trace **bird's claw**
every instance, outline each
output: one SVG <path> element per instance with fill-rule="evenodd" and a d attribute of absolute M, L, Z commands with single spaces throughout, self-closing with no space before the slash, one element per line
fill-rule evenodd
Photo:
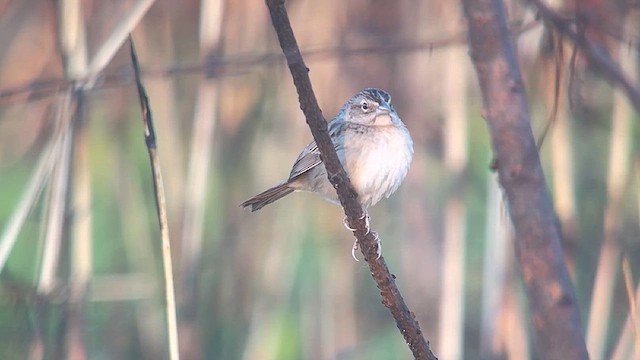
<path fill-rule="evenodd" d="M 370 218 L 367 211 L 365 210 L 359 219 L 365 219 L 365 236 L 370 233 Z M 377 259 L 381 258 L 381 242 L 377 233 L 374 232 L 375 239 L 377 247 Z M 359 262 L 358 257 L 357 259 L 356 253 L 359 248 L 358 240 L 353 243 L 351 254 L 355 261 Z M 345 215 L 343 222 L 344 226 L 350 231 L 354 232 L 357 230 L 349 225 L 348 219 Z"/>
<path fill-rule="evenodd" d="M 365 219 L 365 235 L 368 235 L 370 231 L 370 218 L 367 212 L 365 211 L 359 219 Z M 343 220 L 343 224 L 347 230 L 354 232 L 357 230 L 349 225 L 348 218 L 346 215 Z"/>
<path fill-rule="evenodd" d="M 351 228 L 348 222 L 348 218 L 346 215 L 343 220 L 343 224 L 347 230 L 354 232 L 357 230 L 355 228 Z"/>
<path fill-rule="evenodd" d="M 359 260 L 356 255 L 356 252 L 359 248 L 358 243 L 357 239 L 353 244 L 351 254 L 353 258 L 356 262 L 359 262 Z"/>
<path fill-rule="evenodd" d="M 380 259 L 382 253 L 381 246 L 381 240 L 379 236 L 376 232 L 373 232 L 374 238 L 375 243 L 376 241 L 376 253 L 377 255 L 376 260 Z M 356 262 L 359 262 L 358 257 L 357 259 L 356 253 L 359 248 L 359 244 L 357 239 L 353 244 L 351 254 L 353 258 Z"/>
<path fill-rule="evenodd" d="M 364 212 L 360 218 L 361 219 L 365 218 L 365 228 L 366 230 L 365 235 L 368 235 L 370 231 L 370 218 L 367 211 L 364 211 Z"/>

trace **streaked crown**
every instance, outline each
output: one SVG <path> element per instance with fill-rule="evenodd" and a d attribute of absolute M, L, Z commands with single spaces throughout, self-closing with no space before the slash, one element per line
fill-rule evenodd
<path fill-rule="evenodd" d="M 369 99 L 374 101 L 378 103 L 378 104 L 382 104 L 383 102 L 389 104 L 391 103 L 391 96 L 386 92 L 380 89 L 374 88 L 369 88 L 362 90 L 356 97 L 359 95 L 363 95 Z"/>

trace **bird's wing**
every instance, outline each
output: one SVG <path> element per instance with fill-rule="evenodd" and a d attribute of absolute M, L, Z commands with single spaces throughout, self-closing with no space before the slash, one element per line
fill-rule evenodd
<path fill-rule="evenodd" d="M 313 141 L 305 147 L 299 155 L 294 164 L 291 170 L 289 177 L 290 180 L 304 173 L 318 165 L 322 162 L 321 158 L 320 153 L 317 146 L 315 141 Z"/>
<path fill-rule="evenodd" d="M 311 141 L 300 153 L 293 166 L 288 179 L 290 180 L 302 174 L 319 165 L 322 161 L 320 152 L 315 141 Z M 333 142 L 336 152 L 340 153 L 343 141 L 337 140 L 343 133 L 345 122 L 334 118 L 328 125 L 329 134 Z"/>

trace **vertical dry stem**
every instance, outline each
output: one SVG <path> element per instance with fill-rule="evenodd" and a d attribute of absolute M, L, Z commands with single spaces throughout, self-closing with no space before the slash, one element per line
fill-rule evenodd
<path fill-rule="evenodd" d="M 67 195 L 67 185 L 69 181 L 69 171 L 71 159 L 71 142 L 73 130 L 70 125 L 65 129 L 61 129 L 59 150 L 54 153 L 57 155 L 57 162 L 54 167 L 51 182 L 49 189 L 50 195 L 49 207 L 47 214 L 46 234 L 44 238 L 44 246 L 43 255 L 41 260 L 40 273 L 38 281 L 38 292 L 42 294 L 48 294 L 53 288 L 55 284 L 64 225 L 64 216 L 66 207 Z M 71 93 L 65 97 L 67 101 L 71 101 Z M 59 105 L 65 107 L 70 106 L 66 102 Z M 68 109 L 65 109 L 65 114 L 70 117 Z M 64 122 L 69 123 L 68 118 Z"/>
<path fill-rule="evenodd" d="M 481 331 L 480 345 L 481 357 L 489 359 L 498 357 L 497 340 L 499 316 L 503 305 L 508 254 L 507 255 L 510 226 L 504 215 L 501 189 L 492 176 L 487 183 L 487 192 L 485 230 L 486 245 L 483 264 L 483 281 L 481 325 Z"/>
<path fill-rule="evenodd" d="M 165 312 L 167 324 L 167 329 L 169 354 L 170 360 L 175 360 L 179 359 L 178 335 L 177 328 L 175 296 L 175 292 L 168 223 L 164 188 L 157 149 L 156 138 L 151 110 L 149 106 L 149 101 L 144 87 L 141 81 L 140 70 L 132 38 L 130 40 L 130 50 L 141 107 L 143 117 L 145 142 L 148 150 L 154 187 L 154 196 L 159 224 L 161 237 L 161 249 L 163 264 L 163 275 L 165 287 Z"/>
<path fill-rule="evenodd" d="M 607 176 L 607 201 L 604 214 L 604 230 L 602 247 L 600 253 L 593 291 L 587 335 L 587 344 L 591 358 L 595 360 L 603 359 L 605 355 L 606 341 L 610 319 L 611 307 L 616 280 L 619 269 L 621 250 L 617 239 L 621 207 L 624 201 L 623 194 L 630 171 L 630 159 L 632 135 L 631 126 L 633 110 L 624 92 L 620 89 L 616 89 L 614 93 L 614 101 Z M 627 44 L 620 45 L 619 56 L 622 68 L 626 70 L 632 80 L 636 78 L 634 69 L 636 65 L 637 52 L 628 53 Z"/>
<path fill-rule="evenodd" d="M 565 55 L 570 47 L 554 32 L 549 46 L 553 49 L 553 56 L 544 57 L 545 77 L 545 101 L 548 111 L 552 111 L 548 126 L 553 128 L 550 134 L 550 152 L 552 172 L 552 183 L 554 207 L 557 212 L 565 242 L 565 256 L 569 272 L 573 275 L 574 271 L 573 247 L 576 245 L 577 227 L 574 166 L 573 137 L 570 119 L 570 112 L 566 105 L 566 88 L 565 83 L 569 81 L 569 76 L 565 76 L 566 59 Z"/>
<path fill-rule="evenodd" d="M 442 294 L 440 306 L 440 353 L 444 359 L 459 359 L 464 358 L 464 290 L 466 222 L 466 206 L 464 202 L 464 173 L 467 166 L 467 98 L 466 94 L 467 76 L 467 64 L 466 49 L 462 47 L 454 47 L 446 50 L 446 60 L 447 68 L 444 78 L 444 92 L 445 110 L 444 123 L 445 148 L 444 161 L 451 184 L 445 209 L 445 219 L 442 272 Z M 449 25 L 449 30 L 452 34 L 461 22 L 457 3 L 450 3 L 446 11 Z"/>
<path fill-rule="evenodd" d="M 180 274 L 181 278 L 180 323 L 183 358 L 201 358 L 198 332 L 196 327 L 197 317 L 197 280 L 202 251 L 202 241 L 207 194 L 213 135 L 218 109 L 218 83 L 215 79 L 207 78 L 201 81 L 195 106 L 188 170 L 185 188 L 185 197 L 181 251 Z M 222 0 L 205 0 L 201 2 L 200 21 L 200 55 L 203 61 L 209 56 L 215 56 L 221 35 L 223 4 Z"/>
<path fill-rule="evenodd" d="M 88 163 L 87 130 L 85 123 L 83 105 L 83 91 L 79 86 L 72 91 L 73 100 L 75 104 L 75 112 L 71 114 L 73 131 L 71 153 L 71 177 L 66 179 L 71 193 L 71 202 L 66 205 L 65 213 L 70 215 L 70 252 L 69 297 L 67 307 L 67 320 L 65 356 L 69 359 L 81 359 L 88 358 L 84 341 L 84 315 L 86 300 L 86 293 L 91 271 L 91 234 L 90 179 Z M 59 25 L 58 34 L 61 53 L 65 67 L 64 71 L 66 79 L 70 81 L 75 81 L 83 78 L 86 73 L 87 63 L 87 50 L 85 29 L 81 3 L 76 0 L 64 0 L 59 3 L 58 11 Z"/>

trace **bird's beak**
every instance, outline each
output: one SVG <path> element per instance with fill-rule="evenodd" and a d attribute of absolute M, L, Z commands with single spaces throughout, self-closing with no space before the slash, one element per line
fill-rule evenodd
<path fill-rule="evenodd" d="M 393 122 L 393 116 L 391 115 L 393 112 L 391 105 L 384 101 L 383 101 L 377 106 L 376 114 L 372 122 L 379 125 L 385 125 Z"/>
<path fill-rule="evenodd" d="M 381 114 L 389 114 L 391 111 L 391 105 L 384 101 L 382 101 L 379 105 L 377 109 L 377 111 Z"/>

